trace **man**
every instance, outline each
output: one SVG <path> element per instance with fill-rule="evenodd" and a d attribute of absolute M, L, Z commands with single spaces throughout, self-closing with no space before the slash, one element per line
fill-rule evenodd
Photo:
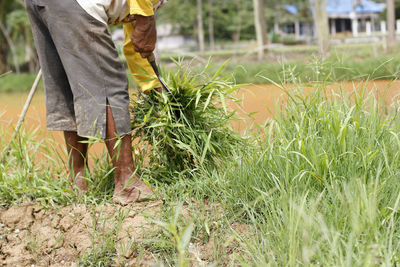
<path fill-rule="evenodd" d="M 84 177 L 88 147 L 86 141 L 88 137 L 99 136 L 104 140 L 114 166 L 115 185 L 113 201 L 124 204 L 134 201 L 143 201 L 153 194 L 151 188 L 136 176 L 132 154 L 130 117 L 128 107 L 129 103 L 128 84 L 124 66 L 120 60 L 108 30 L 107 24 L 127 23 L 124 27 L 126 39 L 124 49 L 130 70 L 133 74 L 144 73 L 154 74 L 146 58 L 154 51 L 156 40 L 156 32 L 153 7 L 153 3 L 149 0 L 25 0 L 34 38 L 42 69 L 45 88 L 47 129 L 63 131 L 69 156 L 70 179 L 82 190 L 87 190 L 88 184 Z M 142 82 L 142 90 L 146 91 L 160 86 L 156 80 L 151 81 L 144 75 L 135 75 L 137 81 Z M 164 1 L 155 1 L 158 6 Z"/>

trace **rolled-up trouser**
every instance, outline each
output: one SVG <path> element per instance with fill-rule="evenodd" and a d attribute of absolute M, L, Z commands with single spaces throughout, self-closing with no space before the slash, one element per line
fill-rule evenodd
<path fill-rule="evenodd" d="M 106 106 L 108 101 L 114 118 L 118 136 L 127 135 L 131 130 L 130 117 L 128 108 L 129 104 L 128 83 L 124 66 L 119 57 L 106 25 L 97 20 L 83 10 L 75 0 L 25 0 L 27 9 L 40 62 L 43 72 L 45 91 L 47 128 L 51 130 L 70 131 L 77 131 L 79 136 L 93 136 L 105 138 L 106 132 Z"/>

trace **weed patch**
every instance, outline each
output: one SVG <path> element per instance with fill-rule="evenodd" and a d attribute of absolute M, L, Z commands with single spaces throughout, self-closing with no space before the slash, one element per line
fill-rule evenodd
<path fill-rule="evenodd" d="M 223 66 L 212 76 L 208 76 L 206 72 L 209 67 L 203 72 L 198 74 L 192 74 L 189 70 L 180 68 L 176 73 L 169 75 L 168 84 L 171 88 L 171 93 L 164 93 L 160 94 L 155 91 L 149 95 L 140 94 L 132 103 L 133 127 L 136 136 L 140 141 L 136 147 L 143 152 L 137 159 L 143 160 L 138 164 L 145 167 L 139 171 L 160 182 L 170 182 L 192 174 L 197 170 L 203 168 L 215 168 L 223 159 L 228 157 L 245 144 L 245 140 L 232 130 L 229 124 L 235 114 L 227 109 L 226 101 L 232 98 L 232 93 L 239 88 L 228 81 L 229 77 L 220 77 Z M 148 165 L 143 164 L 144 159 L 148 159 Z"/>

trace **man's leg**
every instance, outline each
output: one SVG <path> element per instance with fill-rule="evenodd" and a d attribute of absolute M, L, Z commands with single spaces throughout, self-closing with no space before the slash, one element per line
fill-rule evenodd
<path fill-rule="evenodd" d="M 106 134 L 106 138 L 105 142 L 114 167 L 115 184 L 114 197 L 114 201 L 124 204 L 136 201 L 142 201 L 149 197 L 152 193 L 151 188 L 138 178 L 134 173 L 135 169 L 133 160 L 132 151 L 131 135 L 129 134 L 121 138 L 121 142 L 116 148 L 116 143 L 118 139 L 116 136 L 116 130 L 114 118 L 110 106 L 107 104 Z"/>
<path fill-rule="evenodd" d="M 77 132 L 65 131 L 64 134 L 65 139 L 68 153 L 69 157 L 69 164 L 70 178 L 71 182 L 75 182 L 78 187 L 85 192 L 88 188 L 88 183 L 84 176 L 85 176 L 85 170 L 87 167 L 87 159 L 88 143 L 82 143 L 82 141 L 86 141 L 88 139 L 78 136 Z"/>
<path fill-rule="evenodd" d="M 85 161 L 87 150 L 87 145 L 80 143 L 83 139 L 76 135 L 77 128 L 73 100 L 73 96 L 70 85 L 64 66 L 57 49 L 45 18 L 48 16 L 50 6 L 44 1 L 25 0 L 28 15 L 31 23 L 32 31 L 40 62 L 41 67 L 43 71 L 43 75 L 46 99 L 46 114 L 47 128 L 53 130 L 64 131 L 65 139 L 69 156 L 69 163 L 70 181 L 76 181 L 78 187 L 83 190 L 87 190 L 87 182 L 84 178 L 85 170 Z"/>

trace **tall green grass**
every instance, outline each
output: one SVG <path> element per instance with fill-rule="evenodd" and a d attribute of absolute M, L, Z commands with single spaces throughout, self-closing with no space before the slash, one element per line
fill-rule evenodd
<path fill-rule="evenodd" d="M 348 93 L 341 91 L 329 91 L 324 82 L 315 83 L 312 93 L 304 93 L 301 78 L 288 71 L 288 76 L 299 82 L 293 87 L 280 87 L 287 95 L 287 101 L 280 110 L 252 140 L 254 145 L 237 150 L 226 159 L 221 159 L 217 168 L 211 165 L 196 172 L 188 179 L 182 176 L 170 183 L 161 183 L 157 185 L 165 203 L 163 223 L 158 223 L 165 229 L 151 240 L 154 245 L 146 247 L 161 261 L 170 266 L 178 263 L 183 266 L 188 263 L 190 243 L 206 243 L 214 237 L 213 259 L 208 262 L 223 265 L 264 266 L 286 266 L 311 265 L 334 266 L 395 266 L 400 264 L 400 182 L 400 127 L 399 106 L 397 102 L 387 106 L 364 88 Z M 0 200 L 3 205 L 17 204 L 21 201 L 37 201 L 64 205 L 79 202 L 98 204 L 111 196 L 112 186 L 112 170 L 106 161 L 100 164 L 92 185 L 104 184 L 86 196 L 78 196 L 66 188 L 67 183 L 61 179 L 52 179 L 63 173 L 63 166 L 57 166 L 53 161 L 35 164 L 33 158 L 40 146 L 49 147 L 43 143 L 36 142 L 27 133 L 22 133 L 18 145 L 14 145 L 12 153 L 7 162 L 0 165 Z M 82 260 L 100 264 L 103 258 L 116 253 L 113 242 L 108 250 L 104 242 Z M 182 225 L 172 211 L 177 203 L 187 203 L 186 211 L 192 215 Z M 315 80 L 323 80 L 331 73 L 322 62 L 312 66 L 321 73 L 313 73 Z M 208 206 L 216 206 L 217 216 L 209 211 Z M 234 243 L 237 250 L 227 249 L 228 243 Z M 243 230 L 232 227 L 236 223 L 241 223 Z M 192 257 L 192 264 L 202 262 Z M 105 243 L 113 238 L 107 236 Z M 1 145 L 6 141 L 0 137 Z"/>
<path fill-rule="evenodd" d="M 282 111 L 274 117 L 258 142 L 260 147 L 241 153 L 227 162 L 224 169 L 203 176 L 184 187 L 188 195 L 196 195 L 200 198 L 206 198 L 222 204 L 228 218 L 248 224 L 248 236 L 238 233 L 234 237 L 240 242 L 243 253 L 239 256 L 243 266 L 286 266 L 309 265 L 338 266 L 392 266 L 399 264 L 400 242 L 399 218 L 400 182 L 400 121 L 397 104 L 391 107 L 384 106 L 372 95 L 363 90 L 349 94 L 342 92 L 327 92 L 324 84 L 315 85 L 314 91 L 308 95 L 302 92 L 301 84 L 293 91 L 287 88 L 281 88 L 288 93 L 288 100 Z M 176 196 L 183 188 L 180 184 L 170 193 Z"/>
<path fill-rule="evenodd" d="M 304 82 L 310 82 L 319 81 L 315 76 L 326 77 L 330 82 L 341 81 L 350 81 L 385 80 L 397 79 L 400 75 L 399 71 L 400 59 L 398 58 L 387 57 L 383 56 L 378 58 L 368 58 L 360 60 L 355 60 L 351 58 L 333 57 L 320 63 L 317 62 L 321 60 L 312 57 L 307 60 L 287 60 L 281 63 L 267 62 L 252 63 L 240 62 L 229 64 L 225 70 L 224 74 L 232 74 L 238 84 L 249 83 L 262 84 L 274 81 L 281 83 L 293 82 L 297 83 L 299 79 Z M 315 64 L 319 65 L 324 64 L 323 68 L 324 73 L 318 73 Z M 269 80 L 262 78 L 267 76 Z"/>
<path fill-rule="evenodd" d="M 97 205 L 107 202 L 111 202 L 114 186 L 113 168 L 106 153 L 97 158 L 95 157 L 90 158 L 94 166 L 86 175 L 89 185 L 89 191 L 85 194 L 80 194 L 78 189 L 74 185 L 69 182 L 67 167 L 67 155 L 66 151 L 59 150 L 60 144 L 51 138 L 42 139 L 42 133 L 36 128 L 26 129 L 22 129 L 15 139 L 11 144 L 10 154 L 6 155 L 3 150 L 9 142 L 9 137 L 6 136 L 7 131 L 0 125 L 1 134 L 0 137 L 0 153 L 2 161 L 0 161 L 0 206 L 18 205 L 24 202 L 38 202 L 47 207 L 53 207 L 59 205 L 68 205 L 76 203 L 84 203 Z"/>

